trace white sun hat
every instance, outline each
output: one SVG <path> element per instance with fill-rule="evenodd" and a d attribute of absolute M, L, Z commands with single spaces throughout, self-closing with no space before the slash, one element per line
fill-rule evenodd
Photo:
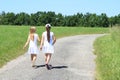
<path fill-rule="evenodd" d="M 44 26 L 46 27 L 51 27 L 51 25 L 49 23 Z"/>

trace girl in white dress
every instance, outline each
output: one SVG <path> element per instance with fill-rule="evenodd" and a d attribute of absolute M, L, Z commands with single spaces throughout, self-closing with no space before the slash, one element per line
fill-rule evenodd
<path fill-rule="evenodd" d="M 32 55 L 31 56 L 32 67 L 35 67 L 35 63 L 37 56 L 37 55 L 39 52 L 39 50 L 37 44 L 38 40 L 40 43 L 40 39 L 37 33 L 35 33 L 36 31 L 36 27 L 31 27 L 30 30 L 27 41 L 24 46 L 23 48 L 25 48 L 29 43 L 28 54 Z"/>
<path fill-rule="evenodd" d="M 53 47 L 54 43 L 55 45 L 56 39 L 53 32 L 50 31 L 51 27 L 51 25 L 49 24 L 47 24 L 45 25 L 46 31 L 42 33 L 42 36 L 40 48 L 43 52 L 44 54 L 45 52 L 45 61 L 47 69 L 50 69 L 50 66 L 47 64 L 50 62 L 51 56 L 54 52 L 54 45 Z"/>

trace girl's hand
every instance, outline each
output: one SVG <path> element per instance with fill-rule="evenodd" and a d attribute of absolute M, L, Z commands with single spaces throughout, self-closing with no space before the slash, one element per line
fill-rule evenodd
<path fill-rule="evenodd" d="M 27 48 L 25 47 L 24 45 L 23 49 Z"/>
<path fill-rule="evenodd" d="M 40 46 L 40 50 L 42 50 L 42 46 Z"/>

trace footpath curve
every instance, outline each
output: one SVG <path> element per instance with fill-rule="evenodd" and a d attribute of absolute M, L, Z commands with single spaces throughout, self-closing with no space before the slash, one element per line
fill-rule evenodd
<path fill-rule="evenodd" d="M 36 63 L 37 67 L 38 68 L 33 68 L 31 67 L 30 56 L 26 54 L 25 54 L 10 62 L 2 68 L 0 70 L 0 80 L 95 80 L 95 75 L 94 77 L 95 71 L 95 56 L 93 53 L 93 43 L 96 38 L 105 35 L 103 34 L 94 34 L 90 35 L 80 35 L 67 37 L 59 39 L 58 39 L 55 45 L 55 52 L 52 56 L 51 63 L 53 65 L 53 69 L 49 70 L 46 69 L 44 65 L 44 56 L 41 51 L 39 55 L 38 55 Z"/>

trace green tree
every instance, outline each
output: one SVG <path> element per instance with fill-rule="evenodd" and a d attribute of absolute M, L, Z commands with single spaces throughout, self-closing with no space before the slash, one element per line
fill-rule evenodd
<path fill-rule="evenodd" d="M 105 27 L 109 27 L 109 21 L 107 15 L 104 13 L 102 13 L 100 17 L 100 24 L 101 22 L 100 26 Z"/>
<path fill-rule="evenodd" d="M 6 14 L 3 10 L 2 13 L 0 15 L 0 24 L 4 25 L 5 23 L 4 22 L 4 18 Z"/>
<path fill-rule="evenodd" d="M 2 21 L 1 22 L 2 24 L 7 25 L 13 25 L 14 23 L 15 18 L 15 14 L 11 12 L 12 13 L 7 12 L 9 13 L 4 13 L 3 11 L 1 18 Z"/>
<path fill-rule="evenodd" d="M 120 14 L 118 14 L 117 19 L 117 24 L 120 25 Z"/>
<path fill-rule="evenodd" d="M 18 14 L 17 13 L 15 21 L 15 25 L 30 25 L 30 16 L 27 14 L 23 12 L 22 12 Z"/>
<path fill-rule="evenodd" d="M 76 17 L 78 17 L 76 18 L 78 19 L 77 26 L 83 26 L 84 24 L 83 18 L 83 14 L 81 13 L 77 13 Z"/>
<path fill-rule="evenodd" d="M 94 27 L 98 25 L 97 24 L 98 19 L 96 14 L 91 14 L 89 18 L 89 25 L 90 27 Z"/>
<path fill-rule="evenodd" d="M 83 17 L 83 22 L 84 20 L 83 26 L 88 27 L 90 26 L 89 19 L 91 15 L 90 13 L 86 13 Z"/>
<path fill-rule="evenodd" d="M 115 18 L 116 17 L 110 17 L 109 20 L 109 24 L 111 27 L 115 25 L 116 25 L 117 21 Z"/>
<path fill-rule="evenodd" d="M 63 15 L 60 13 L 59 12 L 57 16 L 56 14 L 55 26 L 64 26 L 65 24 Z"/>
<path fill-rule="evenodd" d="M 46 19 L 46 23 L 52 23 L 50 24 L 55 25 L 56 17 L 56 16 L 55 12 L 50 12 L 52 11 L 48 12 L 47 11 Z"/>

